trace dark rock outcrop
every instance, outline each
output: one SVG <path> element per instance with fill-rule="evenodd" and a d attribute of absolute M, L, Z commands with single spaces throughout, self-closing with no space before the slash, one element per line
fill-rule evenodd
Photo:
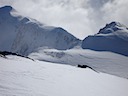
<path fill-rule="evenodd" d="M 34 60 L 28 57 L 17 54 L 12 52 L 4 51 L 0 51 L 1 58 L 2 57 L 6 58 L 6 55 L 14 55 L 22 57 L 33 60 L 34 62 Z"/>

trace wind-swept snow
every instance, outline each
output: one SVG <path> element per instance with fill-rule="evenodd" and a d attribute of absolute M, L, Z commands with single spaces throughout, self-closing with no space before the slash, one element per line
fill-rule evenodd
<path fill-rule="evenodd" d="M 29 57 L 43 61 L 47 61 L 52 62 L 64 64 L 75 65 L 81 64 L 83 65 L 87 65 L 93 68 L 98 71 L 107 73 L 126 78 L 128 78 L 128 57 L 121 55 L 110 52 L 101 52 L 95 51 L 84 49 L 73 49 L 64 51 L 53 49 L 41 49 L 41 48 L 37 50 L 37 51 L 30 54 Z"/>
<path fill-rule="evenodd" d="M 7 59 L 0 57 L 0 95 L 3 96 L 128 96 L 128 90 L 127 92 L 128 86 L 128 80 L 114 76 L 109 75 L 102 73 L 97 73 L 93 71 L 90 69 L 83 69 L 67 65 L 62 65 L 56 64 L 40 61 L 34 61 L 21 57 L 13 56 L 9 55 L 11 56 L 7 56 Z"/>

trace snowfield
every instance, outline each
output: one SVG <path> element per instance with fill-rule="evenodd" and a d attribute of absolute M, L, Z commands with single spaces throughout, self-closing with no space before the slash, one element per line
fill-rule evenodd
<path fill-rule="evenodd" d="M 0 57 L 0 96 L 128 96 L 128 90 L 127 92 L 128 86 L 128 80 L 126 79 L 110 75 L 103 73 L 98 73 L 90 69 L 86 68 L 87 69 L 78 68 L 75 66 L 56 64 L 50 63 L 42 61 L 34 61 L 21 57 L 13 56 L 8 54 L 7 59 Z"/>
<path fill-rule="evenodd" d="M 95 69 L 96 70 L 101 72 L 110 74 L 115 75 L 121 77 L 128 78 L 128 57 L 126 56 L 121 55 L 114 53 L 106 51 L 107 52 L 103 51 L 95 51 L 84 49 L 76 49 L 64 50 L 48 49 L 39 48 L 39 49 L 29 55 L 30 58 L 37 59 L 41 61 L 45 61 L 57 63 L 73 65 L 74 66 L 75 64 L 75 66 L 79 64 L 83 65 L 87 65 Z"/>

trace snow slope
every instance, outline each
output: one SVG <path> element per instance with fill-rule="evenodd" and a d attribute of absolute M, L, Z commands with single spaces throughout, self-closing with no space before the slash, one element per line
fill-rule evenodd
<path fill-rule="evenodd" d="M 86 49 L 90 49 L 98 51 L 109 51 L 113 52 L 127 56 L 128 56 L 128 29 L 127 27 L 123 25 L 118 22 L 111 22 L 111 23 L 106 25 L 104 28 L 100 29 L 99 33 L 95 34 L 96 35 L 89 36 L 84 39 L 82 43 L 82 48 Z"/>
<path fill-rule="evenodd" d="M 91 96 L 128 96 L 128 79 L 123 79 L 128 77 L 128 67 L 127 46 L 128 36 L 127 32 L 127 28 L 120 24 L 115 22 L 108 25 L 104 28 L 100 30 L 101 31 L 97 34 L 93 36 L 97 38 L 101 36 L 102 38 L 94 40 L 95 42 L 89 42 L 90 45 L 98 45 L 94 47 L 99 49 L 99 42 L 103 41 L 104 44 L 100 43 L 102 47 L 107 49 L 101 51 L 110 51 L 115 52 L 120 54 L 108 52 L 99 52 L 88 50 L 86 48 L 85 39 L 82 46 L 84 49 L 77 49 L 81 43 L 81 41 L 70 34 L 65 30 L 59 27 L 46 26 L 40 23 L 35 20 L 18 15 L 11 12 L 16 12 L 13 8 L 9 6 L 4 7 L 0 8 L 0 51 L 9 51 L 18 53 L 22 55 L 29 55 L 30 58 L 39 59 L 34 61 L 21 57 L 9 55 L 5 58 L 0 54 L 0 95 L 3 96 L 86 96 L 84 95 Z M 90 66 L 99 72 L 99 73 L 87 68 L 85 69 L 78 68 L 75 66 L 69 66 L 72 65 L 77 65 L 79 64 L 84 64 Z M 106 73 L 112 74 L 113 75 L 104 74 Z M 69 65 L 61 65 L 64 64 L 71 64 Z M 53 61 L 55 63 L 49 63 Z M 117 78 L 116 76 L 121 76 Z M 120 78 L 120 77 L 124 77 L 124 78 Z M 70 49 L 72 50 L 65 50 Z M 43 62 L 48 61 L 50 62 Z"/>
<path fill-rule="evenodd" d="M 41 61 L 34 61 L 21 57 L 13 56 L 9 55 L 8 57 L 7 55 L 7 59 L 0 57 L 0 95 L 3 96 L 128 96 L 128 90 L 127 92 L 128 86 L 128 80 L 114 76 L 105 74 L 103 73 L 97 73 L 89 69 L 83 69 L 67 65 L 63 65 L 50 63 Z"/>
<path fill-rule="evenodd" d="M 63 51 L 54 49 L 43 49 L 39 48 L 38 50 L 34 52 L 29 55 L 30 58 L 37 59 L 41 61 L 55 62 L 56 63 L 67 64 L 75 66 L 79 64 L 83 65 L 87 65 L 93 68 L 98 71 L 114 75 L 126 78 L 128 78 L 128 57 L 114 53 L 110 52 L 103 52 L 95 51 L 84 49 L 72 49 L 64 51 L 63 49 Z"/>
<path fill-rule="evenodd" d="M 0 8 L 0 45 L 0 51 L 9 51 L 21 54 L 22 55 L 27 55 L 36 49 L 36 48 L 41 47 L 46 47 L 53 48 L 61 50 L 69 49 L 72 48 L 80 43 L 80 40 L 76 38 L 65 30 L 59 27 L 57 27 L 47 26 L 40 23 L 35 20 L 18 15 L 19 14 L 10 6 L 5 6 Z M 14 12 L 17 13 L 17 15 L 14 14 Z"/>

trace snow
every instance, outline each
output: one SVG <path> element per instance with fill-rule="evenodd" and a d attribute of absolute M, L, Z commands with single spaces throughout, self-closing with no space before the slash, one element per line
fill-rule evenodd
<path fill-rule="evenodd" d="M 107 23 L 105 27 L 99 30 L 98 34 L 103 34 L 114 33 L 114 32 L 119 30 L 123 30 L 127 31 L 127 27 L 124 25 L 118 22 L 112 22 L 108 24 Z M 108 31 L 109 31 L 109 32 L 108 33 Z"/>
<path fill-rule="evenodd" d="M 128 96 L 128 90 L 127 92 L 128 86 L 128 80 L 114 76 L 102 73 L 97 73 L 88 68 L 84 69 L 78 68 L 74 66 L 55 64 L 42 61 L 34 61 L 21 57 L 19 57 L 10 55 L 6 57 L 8 58 L 7 59 L 0 57 L 0 95 L 3 96 L 86 96 L 84 95 L 91 96 Z"/>
<path fill-rule="evenodd" d="M 128 56 L 128 28 L 125 26 L 117 22 L 113 22 L 111 23 L 106 25 L 104 28 L 100 29 L 100 30 L 97 34 L 90 36 L 86 37 L 83 41 L 82 44 L 82 48 L 86 49 L 90 49 L 98 51 L 108 51 L 117 53 L 123 55 Z"/>
<path fill-rule="evenodd" d="M 96 34 L 93 36 L 89 36 L 83 40 L 81 49 L 81 41 L 72 35 L 62 28 L 58 27 L 48 26 L 41 23 L 33 19 L 21 16 L 19 13 L 10 6 L 6 6 L 1 8 L 0 9 L 0 51 L 9 51 L 21 54 L 21 55 L 28 56 L 34 59 L 34 62 L 33 60 L 22 57 L 11 55 L 7 55 L 5 59 L 4 56 L 0 54 L 0 96 L 87 96 L 128 96 L 128 62 L 128 28 L 118 22 L 113 22 L 107 25 Z M 96 72 L 88 68 L 84 69 L 76 67 L 78 64 L 83 65 L 87 65 L 96 70 Z M 88 49 L 98 50 L 99 51 L 86 50 Z"/>
<path fill-rule="evenodd" d="M 73 49 L 62 51 L 63 50 L 49 49 L 45 49 L 39 48 L 38 50 L 34 52 L 29 55 L 30 58 L 37 59 L 41 61 L 55 62 L 56 63 L 67 64 L 75 66 L 79 64 L 83 65 L 87 65 L 93 68 L 98 71 L 114 75 L 126 78 L 128 78 L 128 57 L 114 53 L 110 52 L 103 52 L 95 51 L 84 49 Z"/>
<path fill-rule="evenodd" d="M 35 50 L 36 48 L 43 47 L 56 48 L 54 49 L 64 50 L 69 49 L 74 47 L 80 43 L 80 40 L 75 37 L 62 28 L 58 27 L 47 26 L 38 22 L 39 21 L 33 20 L 33 19 L 21 16 L 20 13 L 18 16 L 18 12 L 17 12 L 10 6 L 5 6 L 1 8 L 0 9 L 0 30 L 1 28 L 0 33 L 0 51 L 9 51 L 21 54 L 22 55 L 27 55 Z M 15 11 L 16 15 L 12 13 Z"/>

